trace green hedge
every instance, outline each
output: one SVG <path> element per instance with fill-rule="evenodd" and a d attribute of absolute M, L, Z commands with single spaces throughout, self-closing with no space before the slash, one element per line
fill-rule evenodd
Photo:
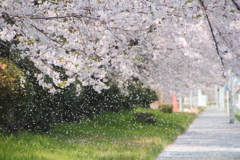
<path fill-rule="evenodd" d="M 172 105 L 168 104 L 162 104 L 164 105 L 159 105 L 158 110 L 159 108 L 160 112 L 167 113 L 172 113 L 173 107 Z"/>
<path fill-rule="evenodd" d="M 124 110 L 132 110 L 136 104 L 144 108 L 148 108 L 150 103 L 158 98 L 157 97 L 154 91 L 148 88 L 144 88 L 142 84 L 138 82 L 133 83 L 129 81 L 128 90 L 128 95 L 123 94 L 116 84 L 114 82 L 106 84 L 111 87 L 107 90 L 103 90 L 100 94 L 94 90 L 92 86 L 85 86 L 79 95 L 76 93 L 76 84 L 72 84 L 64 89 L 59 88 L 60 92 L 51 95 L 48 91 L 38 84 L 38 81 L 34 75 L 42 72 L 36 68 L 33 62 L 31 62 L 28 58 L 22 59 L 19 57 L 19 53 L 11 52 L 8 49 L 2 50 L 3 46 L 0 45 L 0 52 L 2 53 L 0 56 L 0 82 L 5 82 L 0 84 L 0 132 L 12 133 L 16 133 L 21 130 L 26 130 L 36 132 L 47 132 L 51 127 L 60 122 L 80 122 L 83 117 L 92 119 L 95 115 L 105 111 L 118 112 Z M 67 77 L 63 68 L 57 66 L 53 66 L 55 70 L 61 74 L 61 80 L 65 80 Z M 48 83 L 53 83 L 49 76 L 45 76 L 44 81 Z M 155 120 L 150 118 L 146 121 L 153 121 Z M 24 77 L 24 81 L 20 81 L 22 77 Z"/>
<path fill-rule="evenodd" d="M 140 112 L 142 113 L 136 113 L 135 116 L 135 120 L 140 123 L 145 124 L 156 124 L 157 123 L 156 118 L 156 116 L 154 114 L 150 113 Z"/>
<path fill-rule="evenodd" d="M 129 84 L 128 90 L 129 96 L 128 94 L 127 101 L 132 105 L 137 105 L 141 107 L 142 108 L 149 108 L 149 104 L 158 99 L 156 94 L 155 91 L 151 90 L 150 88 L 146 88 L 142 87 L 142 85 L 138 83 L 134 84 L 136 85 L 131 84 L 130 86 Z"/>

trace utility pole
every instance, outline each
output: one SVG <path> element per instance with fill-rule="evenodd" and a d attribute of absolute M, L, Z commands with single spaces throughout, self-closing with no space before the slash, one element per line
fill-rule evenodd
<path fill-rule="evenodd" d="M 179 111 L 182 111 L 182 97 L 179 97 Z"/>
<path fill-rule="evenodd" d="M 227 113 L 229 113 L 229 103 L 231 103 L 229 102 L 229 97 L 231 97 L 229 96 L 229 85 L 226 87 L 226 96 L 228 96 L 226 98 L 227 101 L 226 101 L 226 106 L 227 106 Z M 229 83 L 228 83 L 229 84 Z"/>
<path fill-rule="evenodd" d="M 190 94 L 190 109 L 194 108 L 193 107 L 193 94 L 191 89 Z"/>
<path fill-rule="evenodd" d="M 230 98 L 229 96 L 230 100 L 229 98 L 230 106 L 229 112 L 230 114 L 230 119 L 229 123 L 234 123 L 234 108 L 233 104 L 234 92 L 234 80 L 233 79 L 231 70 L 229 71 L 230 75 L 230 81 L 229 92 Z"/>
<path fill-rule="evenodd" d="M 214 86 L 215 90 L 215 95 L 216 107 L 219 107 L 219 99 L 218 96 L 219 98 L 218 94 L 219 94 L 218 90 L 219 90 L 217 85 Z"/>
<path fill-rule="evenodd" d="M 224 101 L 225 101 L 224 98 L 224 87 L 220 87 L 219 92 L 219 99 L 220 109 L 224 109 L 225 108 Z"/>

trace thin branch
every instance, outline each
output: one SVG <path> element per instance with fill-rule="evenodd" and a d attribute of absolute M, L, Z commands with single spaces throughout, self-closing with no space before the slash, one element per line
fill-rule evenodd
<path fill-rule="evenodd" d="M 236 1 L 234 0 L 232 0 L 233 3 L 240 12 L 240 7 Z"/>
<path fill-rule="evenodd" d="M 11 48 L 5 44 L 1 41 L 0 40 L 0 44 L 4 46 L 9 49 Z"/>
<path fill-rule="evenodd" d="M 49 39 L 54 42 L 60 45 L 60 46 L 64 45 L 55 40 L 50 37 L 40 29 L 35 26 L 36 25 L 31 24 L 31 26 L 35 28 L 35 29 L 43 34 Z"/>
<path fill-rule="evenodd" d="M 46 0 L 49 2 L 54 4 L 58 4 L 60 3 L 52 0 Z M 65 0 L 65 2 L 71 2 L 71 0 Z"/>
<path fill-rule="evenodd" d="M 58 4 L 59 2 L 52 1 L 50 0 L 46 0 L 49 2 L 54 4 Z"/>
<path fill-rule="evenodd" d="M 68 18 L 72 16 L 56 16 L 54 17 L 31 17 L 31 19 L 55 19 Z"/>
<path fill-rule="evenodd" d="M 41 17 L 39 16 L 31 17 L 31 19 L 55 19 L 70 18 L 72 17 L 77 18 L 87 18 L 97 20 L 101 20 L 99 18 L 93 17 L 82 15 L 78 15 L 72 14 L 74 15 L 65 16 L 61 16 L 47 17 Z"/>
<path fill-rule="evenodd" d="M 225 65 L 224 64 L 223 57 L 222 57 L 219 49 L 217 39 L 216 41 L 216 36 L 215 36 L 213 27 L 206 11 L 206 6 L 205 8 L 204 4 L 202 0 L 199 0 L 200 4 L 202 7 L 205 13 L 205 14 L 208 24 L 210 28 L 210 29 L 213 39 L 217 53 L 218 57 L 219 56 L 222 67 L 224 68 Z M 224 72 L 222 69 L 223 75 L 223 77 L 225 77 Z"/>

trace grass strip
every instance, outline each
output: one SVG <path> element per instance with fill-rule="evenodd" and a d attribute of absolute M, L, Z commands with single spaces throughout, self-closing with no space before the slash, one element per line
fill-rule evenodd
<path fill-rule="evenodd" d="M 235 115 L 235 117 L 239 122 L 240 120 L 240 115 Z"/>
<path fill-rule="evenodd" d="M 64 123 L 58 124 L 51 130 L 47 133 L 43 134 L 37 134 L 26 132 L 22 132 L 15 136 L 0 136 L 0 159 L 9 160 L 91 160 L 121 160 L 125 159 L 130 160 L 147 160 L 154 159 L 166 146 L 174 141 L 178 136 L 184 132 L 196 117 L 194 114 L 182 113 L 162 113 L 157 110 L 138 108 L 132 111 L 124 111 L 117 113 L 113 113 L 107 112 L 100 116 L 96 116 L 91 120 L 87 119 L 83 120 L 78 124 L 70 123 Z M 139 112 L 146 112 L 154 114 L 157 119 L 157 124 L 143 124 L 138 122 L 134 119 L 134 115 Z"/>

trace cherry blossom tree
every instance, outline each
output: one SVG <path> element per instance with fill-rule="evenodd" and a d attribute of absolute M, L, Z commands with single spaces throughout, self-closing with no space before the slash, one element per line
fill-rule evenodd
<path fill-rule="evenodd" d="M 231 69 L 235 72 L 239 72 L 240 24 L 239 3 L 235 0 L 157 0 L 84 0 L 80 1 L 74 0 L 63 0 L 59 1 L 49 0 L 33 0 L 29 1 L 19 0 L 3 0 L 0 4 L 1 17 L 0 22 L 0 39 L 4 42 L 12 42 L 11 50 L 17 52 L 22 59 L 29 58 L 42 73 L 34 75 L 38 78 L 39 84 L 53 93 L 57 92 L 56 87 L 64 88 L 72 83 L 81 82 L 77 89 L 81 90 L 81 86 L 92 85 L 97 92 L 108 88 L 107 83 L 110 79 L 123 88 L 127 85 L 129 80 L 136 79 L 153 88 L 160 90 L 168 90 L 179 93 L 183 88 L 200 88 L 213 83 L 224 83 L 226 76 L 226 70 Z M 68 77 L 63 79 L 61 73 L 57 71 L 56 67 L 62 68 Z M 54 83 L 49 83 L 44 80 L 47 75 Z"/>

